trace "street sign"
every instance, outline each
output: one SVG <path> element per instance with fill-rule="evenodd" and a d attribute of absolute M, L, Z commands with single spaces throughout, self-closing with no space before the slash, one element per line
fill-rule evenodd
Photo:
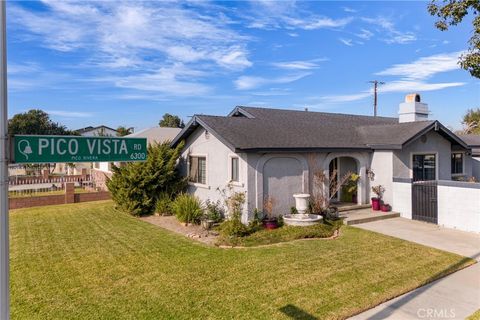
<path fill-rule="evenodd" d="M 15 163 L 56 163 L 67 162 L 118 162 L 145 161 L 147 156 L 147 138 L 93 137 L 76 136 L 20 135 L 15 135 L 13 140 L 13 154 Z"/>

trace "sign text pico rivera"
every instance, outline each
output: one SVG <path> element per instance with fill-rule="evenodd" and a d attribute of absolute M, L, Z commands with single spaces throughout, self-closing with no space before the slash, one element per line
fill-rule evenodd
<path fill-rule="evenodd" d="M 145 161 L 147 156 L 147 142 L 146 138 L 95 137 L 69 136 L 51 136 L 29 135 L 15 135 L 13 141 L 14 163 L 48 163 L 71 162 L 107 162 L 116 161 L 120 162 L 137 161 Z"/>

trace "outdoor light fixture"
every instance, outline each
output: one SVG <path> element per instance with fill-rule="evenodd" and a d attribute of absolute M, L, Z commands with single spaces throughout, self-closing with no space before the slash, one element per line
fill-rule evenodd
<path fill-rule="evenodd" d="M 371 182 L 372 180 L 373 182 L 375 175 L 375 174 L 371 169 L 367 169 L 367 171 L 366 169 L 367 175 Z"/>

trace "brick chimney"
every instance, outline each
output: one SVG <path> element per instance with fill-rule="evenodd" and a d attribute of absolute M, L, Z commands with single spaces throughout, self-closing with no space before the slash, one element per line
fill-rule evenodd
<path fill-rule="evenodd" d="M 429 115 L 428 105 L 424 103 L 421 103 L 420 95 L 416 93 L 412 93 L 405 96 L 405 102 L 399 104 L 399 123 L 411 122 L 418 121 L 423 121 L 428 120 L 428 113 Z"/>

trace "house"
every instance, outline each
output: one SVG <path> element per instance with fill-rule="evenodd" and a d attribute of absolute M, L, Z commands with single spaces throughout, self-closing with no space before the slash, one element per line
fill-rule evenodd
<path fill-rule="evenodd" d="M 392 205 L 395 210 L 402 210 L 404 216 L 412 218 L 411 208 L 413 181 L 450 181 L 462 177 L 467 178 L 473 176 L 471 149 L 465 142 L 438 121 L 428 119 L 428 105 L 421 102 L 419 94 L 410 94 L 400 106 L 398 118 L 378 117 L 332 113 L 273 109 L 238 106 L 226 116 L 195 115 L 173 141 L 171 146 L 175 146 L 181 141 L 185 141 L 180 168 L 182 174 L 189 177 L 189 191 L 203 200 L 209 199 L 213 200 L 222 199 L 218 191 L 230 183 L 236 191 L 246 192 L 247 203 L 242 216 L 244 223 L 252 218 L 252 213 L 255 208 L 262 210 L 264 198 L 270 197 L 275 199 L 275 213 L 280 214 L 288 213 L 294 204 L 293 193 L 311 193 L 314 172 L 323 172 L 326 176 L 337 170 L 339 177 L 348 172 L 354 172 L 360 175 L 356 200 L 358 204 L 369 204 L 372 186 L 382 184 L 385 188 L 384 201 Z M 338 201 L 343 199 L 341 191 L 334 196 Z"/>
<path fill-rule="evenodd" d="M 472 149 L 472 176 L 477 178 L 477 180 L 479 180 L 480 174 L 480 135 L 468 134 L 466 135 L 462 135 L 460 136 L 464 142 L 468 145 L 468 147 Z"/>
<path fill-rule="evenodd" d="M 144 129 L 126 136 L 124 137 L 131 138 L 146 138 L 148 144 L 157 143 L 162 143 L 167 141 L 171 141 L 178 135 L 181 130 L 180 128 L 159 127 L 153 127 Z M 99 162 L 94 164 L 92 175 L 96 179 L 97 184 L 100 188 L 105 189 L 105 175 L 109 176 L 113 173 L 111 171 L 112 163 L 110 162 Z M 119 165 L 118 161 L 115 165 Z"/>
<path fill-rule="evenodd" d="M 118 131 L 117 130 L 104 125 L 100 125 L 95 127 L 91 126 L 86 127 L 75 130 L 79 135 L 84 136 L 117 136 Z"/>

